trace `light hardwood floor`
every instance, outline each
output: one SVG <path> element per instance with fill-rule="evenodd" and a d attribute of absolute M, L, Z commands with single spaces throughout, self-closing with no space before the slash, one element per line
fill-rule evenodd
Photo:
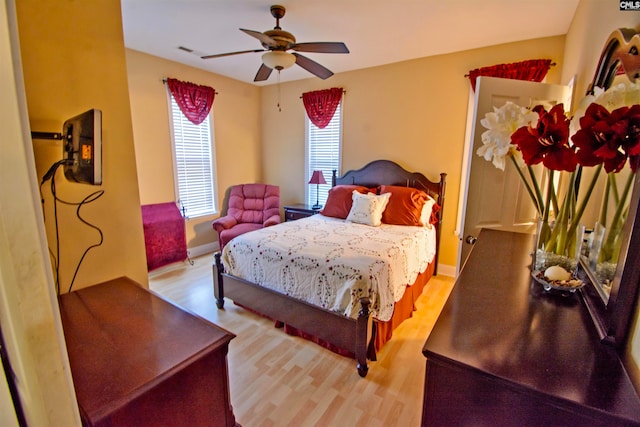
<path fill-rule="evenodd" d="M 425 363 L 421 350 L 453 286 L 453 278 L 438 276 L 431 279 L 417 302 L 418 311 L 395 330 L 392 340 L 379 352 L 377 362 L 371 362 L 368 375 L 362 379 L 357 373 L 354 360 L 337 355 L 303 339 L 289 336 L 280 329 L 274 328 L 273 322 L 242 309 L 227 300 L 224 310 L 217 310 L 214 300 L 212 282 L 212 255 L 196 258 L 193 266 L 185 262 L 150 273 L 150 288 L 167 299 L 203 317 L 236 335 L 230 345 L 228 358 L 231 400 L 236 419 L 243 427 L 374 426 L 391 426 L 416 427 L 420 425 L 422 406 Z"/>

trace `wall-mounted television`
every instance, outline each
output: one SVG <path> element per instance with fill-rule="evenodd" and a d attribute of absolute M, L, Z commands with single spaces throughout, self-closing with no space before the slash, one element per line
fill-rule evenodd
<path fill-rule="evenodd" d="M 97 109 L 91 109 L 64 122 L 62 137 L 64 141 L 63 146 L 64 172 L 65 176 L 69 181 L 94 185 L 102 185 L 102 111 Z"/>

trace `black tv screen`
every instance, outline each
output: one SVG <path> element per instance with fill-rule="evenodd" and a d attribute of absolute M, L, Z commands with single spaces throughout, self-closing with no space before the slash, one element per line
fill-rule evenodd
<path fill-rule="evenodd" d="M 63 137 L 65 141 L 63 145 L 63 157 L 66 161 L 64 165 L 64 174 L 69 181 L 94 185 L 102 185 L 102 115 L 101 110 L 93 109 L 65 121 L 63 128 Z"/>

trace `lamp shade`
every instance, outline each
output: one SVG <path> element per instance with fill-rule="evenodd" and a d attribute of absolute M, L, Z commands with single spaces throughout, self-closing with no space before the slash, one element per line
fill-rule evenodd
<path fill-rule="evenodd" d="M 264 65 L 272 69 L 282 70 L 291 67 L 296 61 L 296 57 L 292 54 L 287 52 L 281 51 L 271 51 L 262 55 L 262 60 Z"/>
<path fill-rule="evenodd" d="M 310 180 L 308 184 L 326 184 L 326 183 L 325 179 L 321 170 L 314 170 Z"/>

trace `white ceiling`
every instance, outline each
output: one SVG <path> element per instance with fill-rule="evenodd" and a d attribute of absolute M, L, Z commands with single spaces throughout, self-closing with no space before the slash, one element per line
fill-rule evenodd
<path fill-rule="evenodd" d="M 299 42 L 343 41 L 350 50 L 349 54 L 302 53 L 336 73 L 436 55 L 528 39 L 567 34 L 579 0 L 284 0 L 278 3 L 273 0 L 121 0 L 125 43 L 126 47 L 246 82 L 251 83 L 261 63 L 261 53 L 252 53 L 205 60 L 199 56 L 261 48 L 260 41 L 238 30 L 242 28 L 263 32 L 274 28 L 275 20 L 270 13 L 271 4 L 282 4 L 288 10 L 279 23 L 282 29 L 293 34 Z M 282 71 L 280 81 L 290 81 L 314 76 L 297 66 Z M 277 83 L 275 71 L 268 80 L 259 85 Z M 190 48 L 194 53 L 184 52 L 179 46 Z"/>

